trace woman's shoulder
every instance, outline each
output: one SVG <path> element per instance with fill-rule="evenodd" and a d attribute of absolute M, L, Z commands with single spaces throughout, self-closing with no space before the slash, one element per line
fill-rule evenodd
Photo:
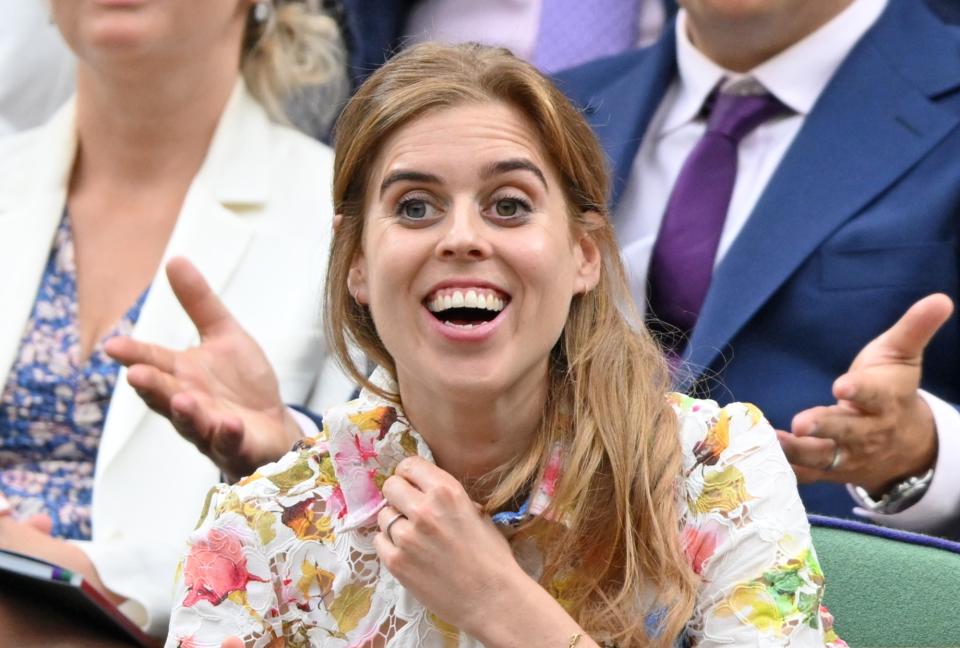
<path fill-rule="evenodd" d="M 727 516 L 737 510 L 742 515 L 767 509 L 761 502 L 778 501 L 800 504 L 794 474 L 780 446 L 776 433 L 759 408 L 751 403 L 735 402 L 723 406 L 714 401 L 694 398 L 679 394 L 670 394 L 667 398 L 679 417 L 683 470 L 688 513 L 694 517 L 715 514 Z"/>
<path fill-rule="evenodd" d="M 760 446 L 777 445 L 775 433 L 759 408 L 752 403 L 736 402 L 722 405 L 713 400 L 701 399 L 678 393 L 669 393 L 666 398 L 679 418 L 681 442 L 686 460 L 698 458 L 702 461 L 717 461 L 734 446 L 742 451 L 749 444 Z"/>

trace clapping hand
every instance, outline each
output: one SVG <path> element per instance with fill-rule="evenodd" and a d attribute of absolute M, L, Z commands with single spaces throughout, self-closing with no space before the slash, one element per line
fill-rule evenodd
<path fill-rule="evenodd" d="M 192 264 L 184 258 L 174 258 L 167 264 L 166 271 L 173 292 L 199 332 L 201 341 L 197 347 L 177 351 L 125 337 L 110 339 L 104 348 L 109 355 L 128 367 L 127 380 L 152 410 L 169 419 L 180 434 L 215 462 L 229 480 L 233 481 L 282 456 L 300 436 L 299 428 L 281 399 L 276 376 L 262 349 L 233 317 Z"/>
<path fill-rule="evenodd" d="M 945 295 L 935 294 L 918 301 L 892 327 L 872 341 L 859 353 L 846 373 L 836 379 L 832 388 L 837 404 L 812 408 L 799 413 L 793 418 L 791 434 L 779 430 L 780 443 L 801 482 L 832 481 L 859 485 L 872 494 L 884 493 L 893 484 L 913 475 L 918 475 L 934 465 L 937 454 L 937 435 L 931 411 L 918 392 L 922 374 L 922 355 L 927 344 L 952 313 L 953 304 Z"/>

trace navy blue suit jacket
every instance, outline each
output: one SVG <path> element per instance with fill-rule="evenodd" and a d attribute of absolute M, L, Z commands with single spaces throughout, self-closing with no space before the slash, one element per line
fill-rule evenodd
<path fill-rule="evenodd" d="M 718 266 L 686 353 L 700 387 L 719 400 L 740 399 L 758 404 L 777 428 L 789 429 L 793 414 L 813 406 L 832 404 L 831 386 L 865 344 L 894 323 L 916 299 L 938 290 L 958 301 L 960 290 L 960 31 L 945 25 L 917 0 L 891 0 L 886 12 L 849 54 L 815 105 L 731 248 Z M 676 74 L 674 31 L 671 27 L 654 47 L 596 62 L 557 76 L 558 85 L 584 109 L 611 160 L 614 174 L 613 203 L 619 199 L 647 125 Z M 960 327 L 955 315 L 936 336 L 924 356 L 923 387 L 949 402 L 960 403 Z M 818 484 L 800 489 L 810 511 L 838 515 L 848 515 L 853 503 L 842 486 Z"/>

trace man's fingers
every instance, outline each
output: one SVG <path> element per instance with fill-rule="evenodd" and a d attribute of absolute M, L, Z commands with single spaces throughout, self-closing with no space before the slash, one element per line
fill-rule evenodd
<path fill-rule="evenodd" d="M 809 484 L 817 482 L 830 480 L 830 476 L 829 472 L 810 468 L 796 464 L 790 464 L 793 470 L 799 484 Z"/>
<path fill-rule="evenodd" d="M 836 450 L 839 446 L 831 440 L 812 437 L 805 437 L 799 438 L 786 432 L 777 429 L 777 435 L 785 454 L 793 469 L 799 483 L 805 484 L 823 481 L 847 482 L 847 478 L 843 475 L 841 470 L 833 470 L 831 466 L 833 462 Z"/>
<path fill-rule="evenodd" d="M 150 365 L 163 372 L 172 374 L 174 370 L 174 352 L 162 346 L 141 342 L 127 336 L 117 336 L 106 341 L 104 349 L 107 354 L 122 364 L 128 367 L 138 364 Z"/>
<path fill-rule="evenodd" d="M 185 311 L 197 328 L 202 338 L 237 325 L 233 316 L 211 289 L 206 281 L 193 264 L 183 257 L 175 257 L 166 264 L 166 272 L 172 290 Z"/>
<path fill-rule="evenodd" d="M 830 411 L 832 407 L 822 406 L 816 406 L 800 412 L 793 417 L 791 424 L 791 430 L 793 434 L 799 437 L 815 435 L 817 431 L 817 426 L 820 419 L 827 415 Z"/>
<path fill-rule="evenodd" d="M 912 381 L 905 386 L 901 386 L 885 372 L 852 371 L 836 379 L 833 386 L 833 394 L 839 400 L 845 403 L 841 406 L 849 407 L 851 411 L 857 411 L 869 414 L 879 414 L 891 406 L 892 402 L 899 397 L 904 396 L 899 391 L 905 391 L 909 394 L 915 393 L 917 387 Z"/>
<path fill-rule="evenodd" d="M 925 347 L 934 335 L 953 313 L 953 304 L 949 297 L 944 294 L 938 293 L 926 297 L 913 304 L 897 322 L 876 340 L 882 344 L 884 357 L 909 362 L 919 362 Z"/>
<path fill-rule="evenodd" d="M 834 440 L 814 437 L 798 437 L 785 431 L 777 430 L 778 439 L 785 455 L 790 463 L 796 465 L 818 471 L 822 471 L 831 465 L 837 445 Z"/>

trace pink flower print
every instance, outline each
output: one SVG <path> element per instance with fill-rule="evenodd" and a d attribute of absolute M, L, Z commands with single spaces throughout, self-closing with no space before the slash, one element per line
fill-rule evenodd
<path fill-rule="evenodd" d="M 688 524 L 683 530 L 681 539 L 687 559 L 696 574 L 701 576 L 704 563 L 713 555 L 719 543 L 720 535 L 717 528 L 709 524 L 700 529 Z"/>
<path fill-rule="evenodd" d="M 533 515 L 541 515 L 549 505 L 556 491 L 557 484 L 560 478 L 562 472 L 563 456 L 559 445 L 553 448 L 550 457 L 544 470 L 543 476 L 535 491 L 529 507 L 529 513 Z"/>
<path fill-rule="evenodd" d="M 341 487 L 338 484 L 333 490 L 327 500 L 326 508 L 331 518 L 339 520 L 346 515 L 348 510 L 346 501 Z"/>
<path fill-rule="evenodd" d="M 245 590 L 248 581 L 267 582 L 267 580 L 250 574 L 247 570 L 247 561 L 243 551 L 243 541 L 236 532 L 228 528 L 214 528 L 208 532 L 206 538 L 196 540 L 192 545 L 183 570 L 184 578 L 187 594 L 183 602 L 183 607 L 191 607 L 200 600 L 206 600 L 215 606 L 222 602 L 232 592 Z"/>
<path fill-rule="evenodd" d="M 378 473 L 378 456 L 374 447 L 376 432 L 364 433 L 334 434 L 330 441 L 330 449 L 346 512 L 343 517 L 341 530 L 353 528 L 365 524 L 382 508 L 384 501 L 377 479 Z"/>
<path fill-rule="evenodd" d="M 559 480 L 561 474 L 562 458 L 559 448 L 555 448 L 552 453 L 544 472 L 543 479 L 541 486 L 542 490 L 548 495 L 552 497 L 556 491 L 556 486 Z"/>
<path fill-rule="evenodd" d="M 374 438 L 364 438 L 362 434 L 356 434 L 354 437 L 354 443 L 356 450 L 356 458 L 365 463 L 370 460 L 375 460 L 378 456 L 374 446 L 375 440 Z"/>

